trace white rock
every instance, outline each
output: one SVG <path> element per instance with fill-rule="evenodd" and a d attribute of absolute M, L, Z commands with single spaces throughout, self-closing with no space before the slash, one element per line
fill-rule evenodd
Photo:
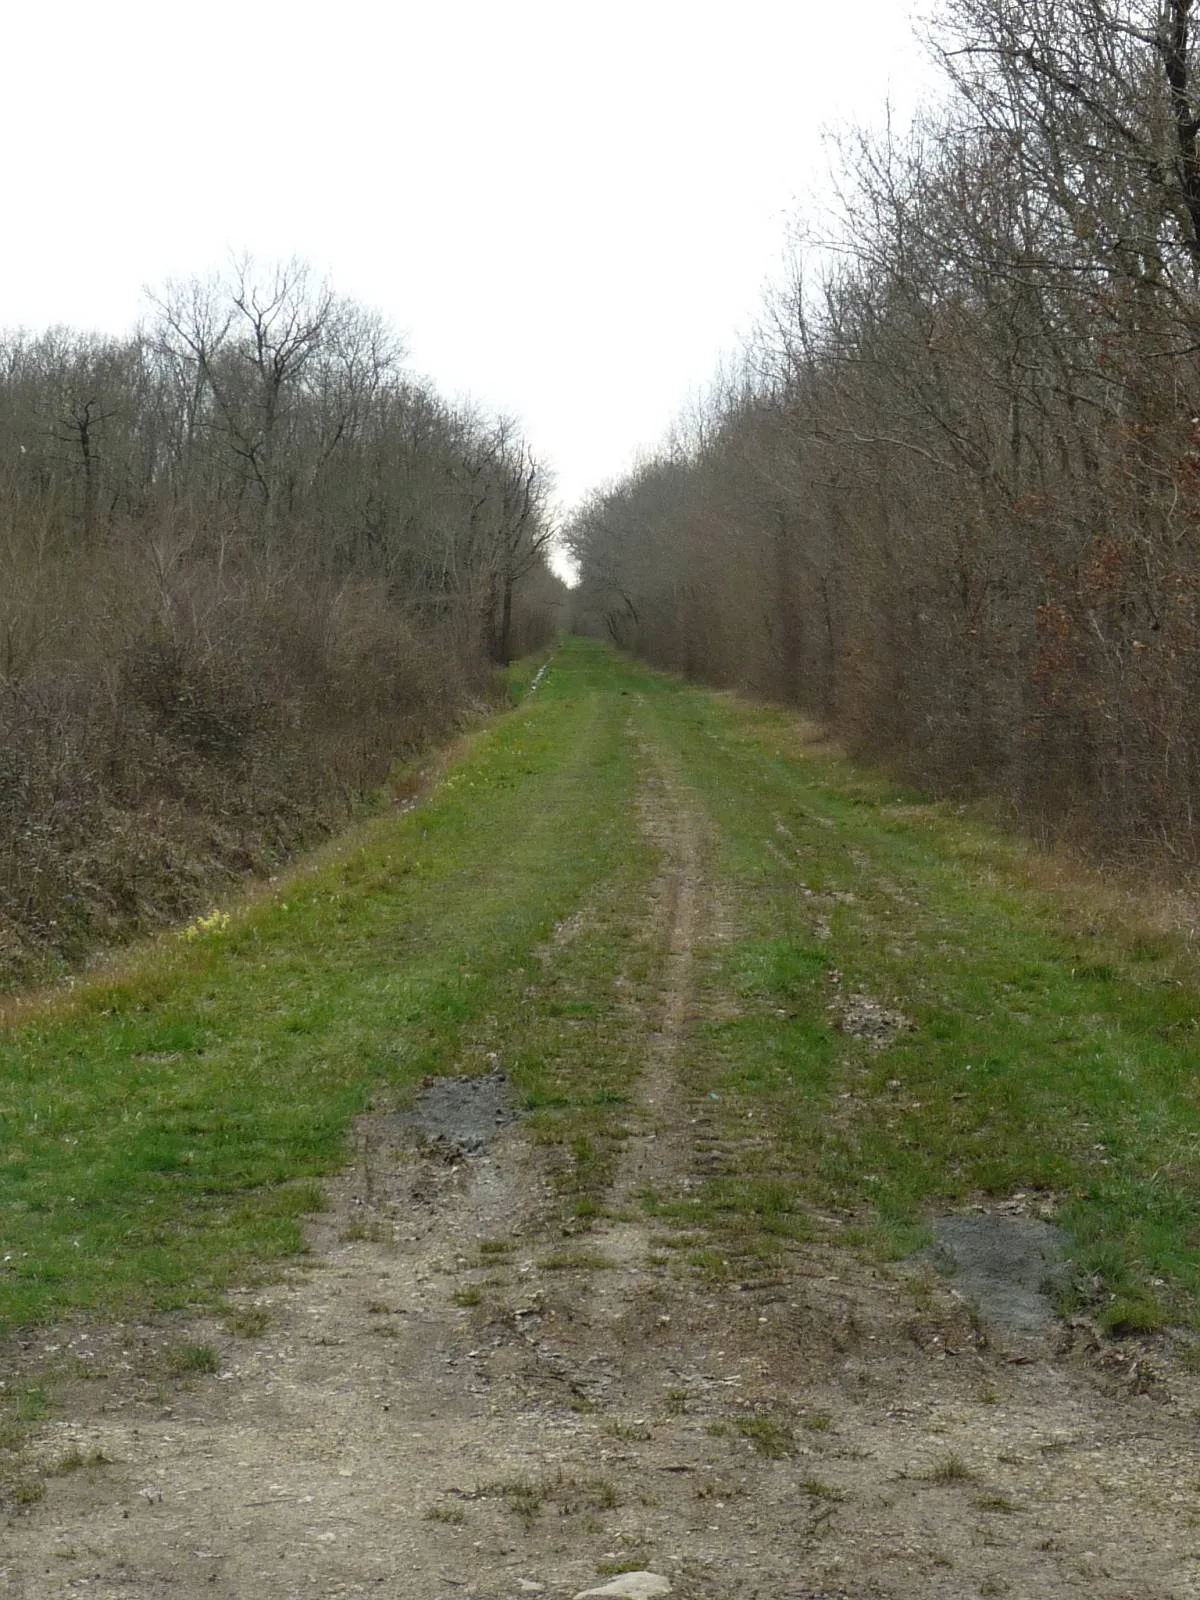
<path fill-rule="evenodd" d="M 648 1571 L 636 1571 L 621 1574 L 606 1585 L 588 1589 L 577 1594 L 574 1600 L 598 1600 L 600 1596 L 610 1600 L 651 1600 L 655 1597 L 671 1593 L 671 1585 L 665 1577 Z"/>

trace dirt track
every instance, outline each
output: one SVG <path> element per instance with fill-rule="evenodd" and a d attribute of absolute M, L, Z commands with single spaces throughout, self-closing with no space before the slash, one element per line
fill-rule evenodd
<path fill-rule="evenodd" d="M 62 1409 L 41 1430 L 36 1449 L 47 1466 L 100 1451 L 108 1462 L 51 1475 L 44 1500 L 7 1519 L 0 1556 L 0 1592 L 30 1600 L 80 1593 L 101 1597 L 391 1594 L 419 1600 L 573 1595 L 626 1566 L 664 1574 L 679 1597 L 938 1596 L 1186 1597 L 1200 1595 L 1200 1494 L 1194 1444 L 1198 1383 L 1151 1352 L 1099 1353 L 1081 1329 L 1021 1342 L 977 1326 L 955 1295 L 916 1268 L 876 1269 L 830 1244 L 791 1247 L 778 1271 L 732 1283 L 681 1270 L 664 1229 L 638 1203 L 645 1182 L 679 1195 L 716 1159 L 753 1159 L 753 1129 L 739 1152 L 689 1092 L 683 1072 L 689 1019 L 722 998 L 702 991 L 694 952 L 729 920 L 706 872 L 709 824 L 677 775 L 656 766 L 643 793 L 642 823 L 662 853 L 662 871 L 645 913 L 645 939 L 662 953 L 657 991 L 638 996 L 644 1040 L 641 1099 L 611 1188 L 608 1218 L 584 1236 L 562 1238 L 545 1155 L 516 1124 L 472 1155 L 423 1144 L 383 1105 L 359 1125 L 358 1158 L 312 1227 L 312 1254 L 277 1285 L 243 1300 L 248 1325 L 262 1312 L 260 1337 L 233 1337 L 218 1323 L 67 1331 L 27 1346 L 29 1370 L 52 1364 Z M 218 1374 L 163 1378 L 160 1350 L 185 1340 L 220 1350 Z"/>

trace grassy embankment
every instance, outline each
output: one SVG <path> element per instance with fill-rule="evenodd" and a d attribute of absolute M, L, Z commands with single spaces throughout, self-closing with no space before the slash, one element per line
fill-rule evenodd
<path fill-rule="evenodd" d="M 534 1111 L 533 1130 L 559 1152 L 566 1227 L 584 1227 L 602 1203 L 665 953 L 645 913 L 655 854 L 638 836 L 632 804 L 646 747 L 661 750 L 713 822 L 712 874 L 732 915 L 733 936 L 701 943 L 697 981 L 719 1003 L 698 1005 L 680 1054 L 690 1090 L 725 1127 L 725 1166 L 687 1199 L 650 1202 L 713 1243 L 716 1262 L 740 1248 L 767 1250 L 814 1226 L 809 1210 L 843 1217 L 842 1234 L 895 1253 L 910 1247 L 930 1210 L 1031 1189 L 1052 1195 L 1076 1244 L 1080 1294 L 1115 1332 L 1196 1318 L 1200 1294 L 1196 1061 L 1197 964 L 1171 936 L 1126 931 L 1066 894 L 1037 887 L 1036 858 L 997 834 L 815 749 L 793 717 L 689 689 L 576 640 L 564 649 L 534 698 L 467 740 L 443 779 L 416 812 L 370 822 L 226 925 L 160 942 L 122 971 L 14 1019 L 0 1043 L 0 1205 L 5 1216 L 0 1316 L 9 1327 L 70 1312 L 213 1301 L 228 1282 L 301 1247 L 300 1215 L 320 1204 L 319 1181 L 343 1160 L 348 1123 L 377 1090 L 400 1096 L 429 1072 L 485 1070 L 497 1055 Z M 913 1021 L 881 1050 L 838 1029 L 832 1003 L 861 991 Z M 541 958 L 554 926 L 584 907 L 574 935 Z"/>
<path fill-rule="evenodd" d="M 347 1125 L 380 1087 L 401 1092 L 430 1072 L 485 1069 L 498 1019 L 526 1016 L 536 948 L 600 880 L 613 907 L 594 940 L 595 987 L 621 967 L 622 903 L 633 905 L 652 858 L 628 840 L 626 824 L 634 776 L 615 661 L 590 659 L 585 670 L 551 670 L 531 700 L 464 741 L 447 773 L 416 811 L 369 822 L 284 882 L 274 896 L 153 944 L 120 970 L 14 1018 L 0 1040 L 0 1208 L 5 1218 L 0 1267 L 0 1324 L 9 1328 L 82 1308 L 106 1312 L 211 1300 L 231 1278 L 302 1247 L 301 1215 L 321 1205 L 319 1180 L 344 1161 Z M 565 1057 L 550 1070 L 527 1061 L 521 1084 L 549 1139 L 568 1108 L 578 1165 L 587 1165 L 587 1107 L 572 1104 Z M 605 1078 L 627 1079 L 630 1060 L 618 1041 L 589 1043 L 595 1078 L 580 1093 L 602 1107 L 621 1092 Z"/>

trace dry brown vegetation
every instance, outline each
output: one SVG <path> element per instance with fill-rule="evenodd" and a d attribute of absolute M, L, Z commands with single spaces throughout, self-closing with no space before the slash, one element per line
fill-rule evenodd
<path fill-rule="evenodd" d="M 319 285 L 296 263 L 262 274 L 241 262 L 222 280 L 168 286 L 138 333 L 120 341 L 60 331 L 0 338 L 0 975 L 30 976 L 104 941 L 198 909 L 230 874 L 276 865 L 295 845 L 340 821 L 396 760 L 495 692 L 493 666 L 550 638 L 562 589 L 544 564 L 546 477 L 512 424 L 453 408 L 405 372 L 398 342 L 374 316 Z"/>
<path fill-rule="evenodd" d="M 1196 861 L 1195 795 L 1200 774 L 1200 365 L 1200 106 L 1192 0 L 945 0 L 935 40 L 946 74 L 946 101 L 908 134 L 848 139 L 841 148 L 841 219 L 802 251 L 793 282 L 775 292 L 739 379 L 724 382 L 689 433 L 583 509 L 575 528 L 582 626 L 611 634 L 658 664 L 796 702 L 836 727 L 857 747 L 943 789 L 999 792 L 1034 826 L 1078 834 L 1103 852 Z"/>

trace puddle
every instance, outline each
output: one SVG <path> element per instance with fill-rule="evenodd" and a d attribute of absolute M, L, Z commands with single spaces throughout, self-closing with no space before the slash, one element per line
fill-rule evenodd
<path fill-rule="evenodd" d="M 507 1126 L 518 1119 L 520 1114 L 510 1103 L 508 1078 L 501 1070 L 483 1076 L 442 1078 L 429 1081 L 410 1111 L 396 1119 L 403 1126 L 414 1129 L 425 1141 L 448 1150 L 469 1154 L 482 1150 Z"/>
<path fill-rule="evenodd" d="M 1055 1321 L 1053 1297 L 1065 1284 L 1069 1272 L 1066 1235 L 1046 1221 L 1017 1215 L 947 1215 L 934 1221 L 935 1247 L 924 1257 L 951 1280 L 957 1290 L 987 1321 L 1012 1332 L 1035 1333 L 1043 1331 Z"/>

